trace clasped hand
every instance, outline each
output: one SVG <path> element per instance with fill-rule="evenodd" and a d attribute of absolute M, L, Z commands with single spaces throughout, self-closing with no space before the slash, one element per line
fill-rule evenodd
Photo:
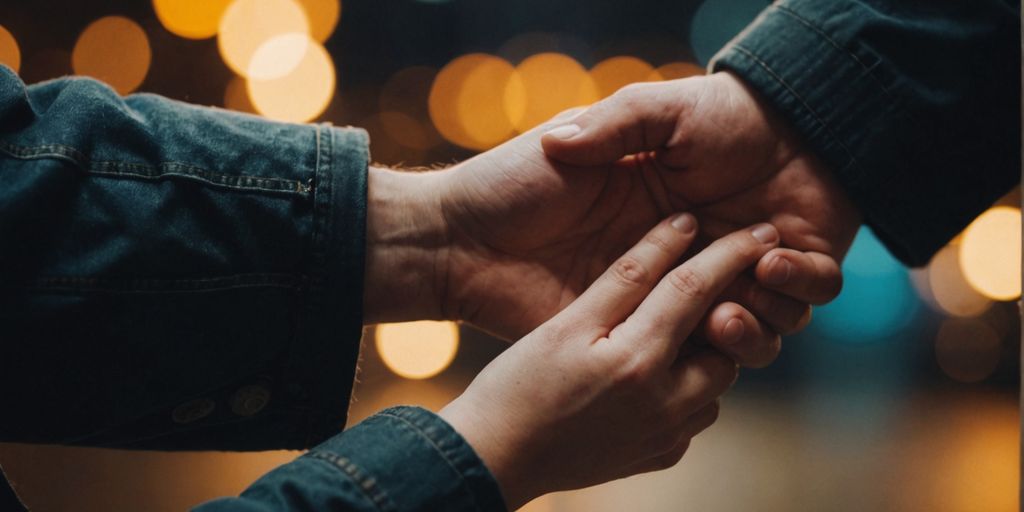
<path fill-rule="evenodd" d="M 809 305 L 828 301 L 838 293 L 841 282 L 838 263 L 851 243 L 861 217 L 828 174 L 755 96 L 730 74 L 628 87 L 588 109 L 569 112 L 497 148 L 441 172 L 403 173 L 370 168 L 365 315 L 369 323 L 430 318 L 463 320 L 510 340 L 524 337 L 491 364 L 442 414 L 471 443 L 498 479 L 509 504 L 515 507 L 544 492 L 588 485 L 676 463 L 691 437 L 715 420 L 715 400 L 733 381 L 737 365 L 764 366 L 778 356 L 781 335 L 797 331 L 809 321 Z"/>

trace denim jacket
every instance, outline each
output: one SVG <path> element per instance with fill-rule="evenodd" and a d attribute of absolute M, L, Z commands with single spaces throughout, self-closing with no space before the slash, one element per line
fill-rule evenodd
<path fill-rule="evenodd" d="M 9 70 L 0 66 L 0 369 L 0 440 L 153 449 L 251 450 L 313 447 L 308 453 L 262 477 L 240 496 L 200 505 L 202 511 L 337 510 L 502 510 L 504 506 L 496 482 L 466 442 L 438 417 L 420 408 L 395 408 L 383 412 L 342 433 L 359 348 L 364 247 L 367 138 L 361 130 L 275 123 L 245 115 L 188 105 L 141 93 L 122 99 L 106 86 L 87 79 L 64 79 L 27 87 Z M 920 264 L 1019 179 L 1019 20 L 1015 2 L 992 0 L 780 0 L 720 53 L 711 66 L 736 72 L 787 118 L 813 152 L 825 161 L 890 249 L 907 263 Z"/>
<path fill-rule="evenodd" d="M 313 448 L 307 454 L 260 479 L 241 496 L 201 505 L 200 510 L 499 510 L 504 507 L 497 484 L 468 444 L 440 418 L 420 408 L 386 410 L 342 434 L 361 344 L 368 138 L 362 130 L 278 123 L 222 110 L 198 107 L 143 93 L 121 98 L 108 87 L 91 79 L 67 78 L 26 87 L 10 69 L 0 66 L 0 325 L 0 411 L 0 441 L 169 450 L 189 449 L 252 450 Z"/>

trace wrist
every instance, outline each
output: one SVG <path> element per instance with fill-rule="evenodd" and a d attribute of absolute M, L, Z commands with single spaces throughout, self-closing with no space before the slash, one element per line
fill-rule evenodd
<path fill-rule="evenodd" d="M 442 187 L 438 175 L 443 171 L 421 172 L 405 172 L 370 166 L 368 172 L 366 249 L 366 260 L 364 278 L 364 324 L 443 318 L 442 296 L 447 274 L 448 234 L 441 211 Z"/>

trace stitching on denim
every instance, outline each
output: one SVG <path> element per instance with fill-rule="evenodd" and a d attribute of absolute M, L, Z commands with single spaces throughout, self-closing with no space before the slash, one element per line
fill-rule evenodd
<path fill-rule="evenodd" d="M 402 415 L 401 411 L 386 410 L 377 414 L 396 419 L 407 425 L 422 437 L 426 439 L 433 448 L 440 454 L 447 465 L 460 477 L 462 484 L 461 486 L 471 498 L 477 510 L 482 510 L 476 498 L 476 496 L 468 487 L 464 473 L 458 469 L 457 465 L 452 461 L 453 457 L 449 454 L 448 450 L 443 449 L 426 431 Z"/>
<path fill-rule="evenodd" d="M 788 91 L 795 97 L 814 118 L 829 134 L 830 138 L 836 142 L 843 150 L 847 155 L 849 160 L 844 169 L 857 165 L 857 160 L 853 153 L 840 138 L 838 138 L 828 124 L 789 83 L 778 74 L 765 62 L 760 59 L 749 50 L 736 43 L 732 48 L 751 59 L 768 73 Z"/>
<path fill-rule="evenodd" d="M 361 468 L 345 457 L 330 452 L 312 451 L 307 454 L 312 458 L 324 461 L 339 469 L 355 482 L 365 496 L 381 511 L 392 511 L 396 510 L 386 492 L 377 485 L 376 479 L 364 473 Z"/>
<path fill-rule="evenodd" d="M 307 277 L 288 274 L 239 274 L 230 276 L 190 279 L 133 278 L 127 279 L 78 276 L 48 276 L 35 279 L 27 283 L 16 283 L 13 287 L 44 291 L 93 292 L 135 294 L 156 293 L 193 293 L 222 291 L 245 288 L 258 288 L 262 287 L 301 290 L 308 286 Z"/>
<path fill-rule="evenodd" d="M 217 173 L 189 164 L 171 161 L 161 163 L 157 166 L 129 162 L 94 160 L 74 148 L 58 144 L 48 144 L 30 147 L 13 144 L 7 141 L 0 141 L 0 151 L 14 158 L 25 160 L 48 159 L 55 159 L 69 162 L 90 175 L 150 180 L 177 178 L 189 179 L 237 190 L 273 192 L 296 194 L 304 196 L 310 192 L 310 185 L 300 181 L 271 177 L 236 175 Z"/>
<path fill-rule="evenodd" d="M 833 39 L 825 32 L 812 22 L 786 6 L 780 4 L 775 6 L 778 11 L 791 17 L 816 33 L 824 39 L 838 51 L 845 54 L 855 62 L 873 79 L 888 98 L 893 99 L 893 95 L 884 84 L 875 75 L 872 71 L 872 67 L 867 65 L 854 53 L 845 48 Z"/>

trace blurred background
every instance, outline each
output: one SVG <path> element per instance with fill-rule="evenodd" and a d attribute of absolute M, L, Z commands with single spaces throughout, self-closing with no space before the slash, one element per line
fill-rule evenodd
<path fill-rule="evenodd" d="M 425 166 L 455 162 L 501 143 L 567 107 L 589 104 L 632 82 L 674 79 L 703 73 L 708 59 L 768 4 L 758 0 L 517 0 L 79 0 L 0 3 L 0 58 L 29 84 L 73 73 L 100 78 L 122 93 L 142 92 L 294 122 L 326 121 L 363 127 L 371 133 L 373 161 L 389 165 Z M 817 310 L 807 332 L 787 339 L 780 360 L 767 370 L 744 371 L 734 391 L 724 399 L 720 422 L 696 439 L 682 464 L 673 469 L 584 490 L 545 496 L 526 506 L 528 511 L 737 510 L 1009 511 L 1018 509 L 1018 406 L 1021 257 L 1020 192 L 1018 188 L 981 216 L 923 269 L 907 270 L 891 257 L 867 228 L 861 231 L 844 266 L 847 283 L 838 300 Z M 180 510 L 213 497 L 236 494 L 262 473 L 297 456 L 297 452 L 233 453 L 164 453 L 0 444 L 0 464 L 33 510 Z M 367 331 L 351 424 L 393 403 L 418 404 L 436 410 L 455 397 L 506 344 L 465 326 L 429 322 L 381 326 Z"/>

